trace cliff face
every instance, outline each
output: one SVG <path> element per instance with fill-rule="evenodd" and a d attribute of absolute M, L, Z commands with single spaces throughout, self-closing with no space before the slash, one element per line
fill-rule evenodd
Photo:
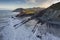
<path fill-rule="evenodd" d="M 55 4 L 54 4 L 47 8 L 43 16 L 41 17 L 47 20 L 58 21 L 60 21 L 60 2 Z"/>
<path fill-rule="evenodd" d="M 46 20 L 51 19 L 60 20 L 59 18 L 60 16 L 60 10 L 49 9 L 47 10 L 46 11 L 42 17 L 48 19 Z"/>
<path fill-rule="evenodd" d="M 57 2 L 59 3 L 54 4 L 49 7 L 48 8 L 56 10 L 60 10 L 60 2 Z"/>
<path fill-rule="evenodd" d="M 42 20 L 46 22 L 48 29 L 47 29 L 49 33 L 54 34 L 52 35 L 59 36 L 60 38 L 60 2 L 55 4 L 54 4 L 47 8 L 47 9 L 44 14 L 41 18 Z"/>

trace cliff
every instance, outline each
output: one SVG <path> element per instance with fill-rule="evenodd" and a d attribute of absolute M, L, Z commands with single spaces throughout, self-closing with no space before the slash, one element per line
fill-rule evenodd
<path fill-rule="evenodd" d="M 47 8 L 50 8 L 56 10 L 60 10 L 60 2 L 54 4 Z"/>

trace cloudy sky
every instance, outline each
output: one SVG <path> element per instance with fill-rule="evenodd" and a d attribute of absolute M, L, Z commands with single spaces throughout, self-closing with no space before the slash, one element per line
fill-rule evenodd
<path fill-rule="evenodd" d="M 49 6 L 54 3 L 59 2 L 60 0 L 0 0 L 0 9 L 14 9 L 19 8 L 23 8 L 36 7 L 45 7 L 45 8 Z"/>

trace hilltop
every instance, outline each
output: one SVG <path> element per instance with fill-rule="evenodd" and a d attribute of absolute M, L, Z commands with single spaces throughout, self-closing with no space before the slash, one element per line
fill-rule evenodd
<path fill-rule="evenodd" d="M 21 8 L 18 8 L 12 11 L 15 12 L 20 12 L 20 11 L 25 9 Z"/>
<path fill-rule="evenodd" d="M 60 2 L 53 4 L 49 7 L 47 8 L 51 9 L 60 10 Z"/>

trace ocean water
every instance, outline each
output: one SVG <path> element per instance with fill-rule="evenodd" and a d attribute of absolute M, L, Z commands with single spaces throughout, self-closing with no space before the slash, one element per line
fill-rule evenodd
<path fill-rule="evenodd" d="M 6 17 L 8 17 L 18 14 L 16 12 L 12 12 L 12 10 L 0 10 L 0 18 L 4 17 L 2 18 Z"/>

